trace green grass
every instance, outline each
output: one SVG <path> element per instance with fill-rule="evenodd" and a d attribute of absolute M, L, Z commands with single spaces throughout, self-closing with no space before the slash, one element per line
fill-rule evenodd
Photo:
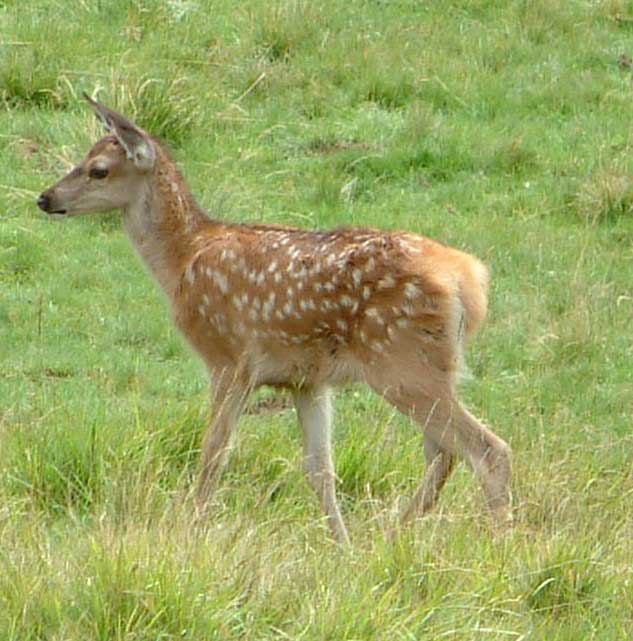
<path fill-rule="evenodd" d="M 0 447 L 0 637 L 8 641 L 301 639 L 319 641 L 454 640 L 622 640 L 633 636 L 632 322 L 633 212 L 633 72 L 623 56 L 633 56 L 633 3 L 623 0 L 422 2 L 350 0 L 239 3 L 143 0 L 79 2 L 0 2 Z M 117 214 L 79 218 L 60 225 L 44 219 L 33 203 L 38 194 L 79 159 L 101 130 L 81 99 L 81 91 L 94 93 L 168 141 L 194 192 L 208 209 L 231 220 L 289 223 L 311 228 L 351 223 L 410 229 L 469 250 L 489 263 L 493 276 L 490 319 L 470 351 L 463 393 L 470 406 L 513 446 L 515 529 L 501 540 L 489 536 L 479 490 L 461 466 L 442 495 L 440 510 L 391 540 L 390 533 L 424 469 L 421 442 L 415 427 L 359 386 L 340 391 L 337 404 L 336 452 L 339 496 L 354 544 L 348 553 L 331 544 L 314 496 L 301 475 L 300 441 L 293 409 L 245 415 L 205 529 L 194 525 L 191 495 L 209 398 L 203 369 L 170 324 L 165 303 L 121 232 Z"/>

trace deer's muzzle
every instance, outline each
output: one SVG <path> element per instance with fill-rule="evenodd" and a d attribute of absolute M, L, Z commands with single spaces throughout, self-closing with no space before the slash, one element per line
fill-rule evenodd
<path fill-rule="evenodd" d="M 43 211 L 49 214 L 65 214 L 67 210 L 63 209 L 53 209 L 53 208 L 50 196 L 45 192 L 39 196 L 36 202 L 38 207 Z"/>

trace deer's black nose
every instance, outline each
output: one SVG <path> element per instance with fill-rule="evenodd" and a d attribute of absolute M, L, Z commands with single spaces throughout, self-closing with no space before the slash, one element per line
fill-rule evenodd
<path fill-rule="evenodd" d="M 37 206 L 42 210 L 46 212 L 49 210 L 50 206 L 50 199 L 47 195 L 43 194 L 42 193 L 37 200 Z"/>

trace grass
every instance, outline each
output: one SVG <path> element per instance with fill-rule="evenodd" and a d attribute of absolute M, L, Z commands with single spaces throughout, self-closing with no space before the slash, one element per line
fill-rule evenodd
<path fill-rule="evenodd" d="M 624 0 L 417 3 L 331 0 L 240 4 L 193 1 L 126 0 L 72 3 L 49 0 L 22 3 L 0 2 L 0 412 L 0 637 L 9 641 L 219 639 L 382 640 L 621 640 L 633 635 L 631 360 L 633 196 L 631 159 L 633 4 Z M 33 204 L 38 193 L 78 160 L 101 130 L 80 99 L 82 90 L 96 94 L 168 140 L 196 195 L 213 213 L 235 220 L 289 223 L 311 228 L 350 223 L 410 229 L 472 251 L 491 265 L 493 280 L 490 319 L 470 351 L 463 393 L 473 410 L 511 443 L 514 453 L 515 528 L 502 540 L 490 537 L 473 477 L 460 467 L 443 493 L 440 509 L 391 541 L 389 534 L 422 472 L 422 450 L 417 429 L 359 386 L 340 391 L 337 404 L 336 458 L 341 502 L 354 545 L 345 553 L 330 542 L 315 499 L 302 478 L 296 419 L 292 408 L 246 414 L 205 529 L 194 526 L 191 496 L 208 394 L 203 370 L 170 325 L 165 304 L 123 237 L 117 213 L 56 224 L 43 219 Z"/>

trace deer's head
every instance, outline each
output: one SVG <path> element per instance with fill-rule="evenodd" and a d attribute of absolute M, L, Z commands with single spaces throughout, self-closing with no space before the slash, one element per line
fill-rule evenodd
<path fill-rule="evenodd" d="M 45 213 L 69 216 L 94 212 L 94 213 L 126 208 L 140 192 L 140 188 L 152 173 L 156 162 L 156 149 L 149 135 L 124 116 L 83 94 L 109 133 L 94 144 L 82 161 L 57 183 L 43 192 L 36 203 Z"/>

